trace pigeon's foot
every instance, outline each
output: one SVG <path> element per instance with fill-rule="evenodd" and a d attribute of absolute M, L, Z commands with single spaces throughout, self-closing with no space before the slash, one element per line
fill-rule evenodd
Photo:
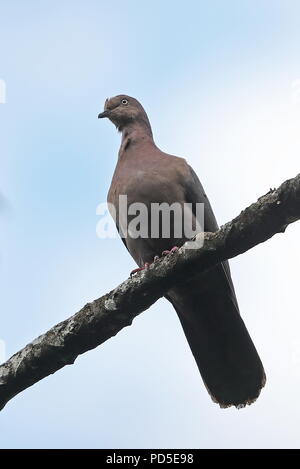
<path fill-rule="evenodd" d="M 130 277 L 131 277 L 136 273 L 144 270 L 148 270 L 148 269 L 150 265 L 150 263 L 146 262 L 143 267 L 137 268 L 131 271 L 130 273 Z"/>
<path fill-rule="evenodd" d="M 147 262 L 146 262 L 143 267 L 140 267 L 135 269 L 130 272 L 130 277 L 131 277 L 135 274 L 141 271 L 146 270 L 150 267 L 149 266 L 156 262 L 156 261 L 160 259 L 161 258 L 157 255 L 156 255 L 151 263 Z M 175 252 L 179 249 L 177 246 L 175 246 L 170 249 L 172 250 L 166 250 L 162 252 L 162 256 L 165 256 L 169 254 L 173 254 Z"/>
<path fill-rule="evenodd" d="M 169 254 L 172 254 L 178 250 L 180 248 L 177 246 L 175 246 L 170 249 L 172 250 L 166 250 L 162 252 L 162 256 L 165 256 Z"/>

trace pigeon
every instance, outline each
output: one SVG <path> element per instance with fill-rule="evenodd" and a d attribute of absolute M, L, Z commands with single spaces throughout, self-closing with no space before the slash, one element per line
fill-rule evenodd
<path fill-rule="evenodd" d="M 151 224 L 151 205 L 166 203 L 170 205 L 175 203 L 192 207 L 192 216 L 197 224 L 197 215 L 194 209 L 196 204 L 204 204 L 204 232 L 214 232 L 218 230 L 218 224 L 207 196 L 196 174 L 185 159 L 165 153 L 156 146 L 148 117 L 142 105 L 135 98 L 125 95 L 120 95 L 105 100 L 104 111 L 99 114 L 98 118 L 108 118 L 122 134 L 121 144 L 107 199 L 110 210 L 122 240 L 140 270 L 144 269 L 163 253 L 170 254 L 188 240 L 184 233 L 180 235 L 171 230 L 169 236 L 163 236 L 160 226 L 158 236 L 151 236 L 150 228 L 147 229 L 147 236 L 137 236 L 126 229 L 133 217 L 128 213 L 120 215 L 119 201 L 121 196 L 126 196 L 127 208 L 132 204 L 141 203 L 149 209 L 147 221 Z M 205 386 L 213 401 L 223 408 L 233 406 L 241 408 L 254 402 L 265 384 L 266 378 L 261 360 L 241 317 L 228 263 L 226 261 L 171 288 L 165 296 L 175 309 Z M 174 228 L 174 220 L 170 219 L 170 225 Z"/>

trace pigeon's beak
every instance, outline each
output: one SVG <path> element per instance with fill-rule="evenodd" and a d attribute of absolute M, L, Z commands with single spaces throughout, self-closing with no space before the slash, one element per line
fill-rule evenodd
<path fill-rule="evenodd" d="M 109 112 L 110 111 L 106 110 L 105 111 L 99 114 L 98 117 L 99 118 L 105 118 L 109 116 Z"/>

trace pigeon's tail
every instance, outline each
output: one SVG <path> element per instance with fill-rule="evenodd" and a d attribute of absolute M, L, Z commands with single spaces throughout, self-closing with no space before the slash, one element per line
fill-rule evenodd
<path fill-rule="evenodd" d="M 231 280 L 228 266 L 223 264 L 207 272 L 186 284 L 168 291 L 167 298 L 175 307 L 191 349 L 206 387 L 213 400 L 223 408 L 231 406 L 242 407 L 255 401 L 265 383 L 265 375 L 262 363 L 243 321 L 240 315 Z"/>

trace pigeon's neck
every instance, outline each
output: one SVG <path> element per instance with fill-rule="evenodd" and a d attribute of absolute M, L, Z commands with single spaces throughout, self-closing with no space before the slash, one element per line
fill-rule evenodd
<path fill-rule="evenodd" d="M 119 155 L 121 158 L 131 145 L 141 145 L 145 143 L 151 143 L 154 145 L 152 130 L 149 122 L 140 121 L 128 124 L 122 129 L 122 139 Z"/>

